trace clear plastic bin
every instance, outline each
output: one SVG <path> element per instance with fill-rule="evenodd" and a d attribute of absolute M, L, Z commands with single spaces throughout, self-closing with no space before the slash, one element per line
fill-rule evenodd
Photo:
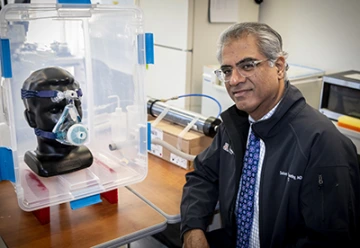
<path fill-rule="evenodd" d="M 3 92 L 5 123 L 10 131 L 10 140 L 14 163 L 15 177 L 14 184 L 20 207 L 27 212 L 54 205 L 79 199 L 112 190 L 118 187 L 132 184 L 143 180 L 147 174 L 147 130 L 146 97 L 143 80 L 146 67 L 144 63 L 145 51 L 142 12 L 136 6 L 104 5 L 19 4 L 8 4 L 0 13 L 0 35 L 3 55 L 1 84 Z M 93 162 L 90 167 L 73 172 L 49 177 L 42 177 L 32 171 L 24 161 L 24 154 L 28 151 L 34 151 L 37 146 L 37 137 L 23 115 L 25 109 L 20 92 L 25 79 L 34 71 L 49 67 L 60 67 L 70 72 L 79 83 L 83 93 L 81 100 L 82 108 L 82 123 L 88 127 L 88 140 L 84 145 L 92 152 Z M 5 59 L 7 50 L 10 54 L 10 59 Z M 7 41 L 10 49 L 3 48 Z M 136 109 L 136 113 L 127 111 Z"/>

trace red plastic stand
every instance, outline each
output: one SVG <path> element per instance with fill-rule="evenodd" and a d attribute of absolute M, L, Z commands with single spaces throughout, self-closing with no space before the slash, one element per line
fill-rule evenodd
<path fill-rule="evenodd" d="M 50 207 L 46 207 L 41 209 L 40 209 L 32 211 L 32 212 L 36 217 L 41 224 L 44 225 L 50 223 Z M 110 204 L 118 203 L 118 190 L 116 189 L 113 190 L 102 193 L 101 192 L 101 196 L 105 198 Z"/>
<path fill-rule="evenodd" d="M 108 191 L 107 192 L 101 193 L 101 196 L 105 198 L 108 202 L 112 204 L 117 203 L 118 203 L 118 190 L 116 189 Z"/>
<path fill-rule="evenodd" d="M 37 210 L 32 211 L 32 212 L 36 217 L 42 225 L 44 225 L 50 223 L 50 207 L 47 207 Z"/>

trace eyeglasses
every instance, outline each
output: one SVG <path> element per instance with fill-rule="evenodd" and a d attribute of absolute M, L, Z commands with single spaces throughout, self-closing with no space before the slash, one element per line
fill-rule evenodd
<path fill-rule="evenodd" d="M 263 60 L 257 60 L 247 61 L 236 64 L 236 68 L 238 72 L 241 76 L 246 78 L 251 77 L 255 73 L 257 65 L 270 59 L 265 59 Z M 227 66 L 220 69 L 214 71 L 214 72 L 220 81 L 224 83 L 228 83 L 230 80 L 232 76 L 233 68 L 229 66 Z"/>

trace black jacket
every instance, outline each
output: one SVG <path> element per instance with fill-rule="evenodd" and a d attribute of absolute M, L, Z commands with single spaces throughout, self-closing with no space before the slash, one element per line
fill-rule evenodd
<path fill-rule="evenodd" d="M 350 243 L 355 245 L 360 234 L 360 177 L 356 149 L 352 142 L 338 131 L 332 122 L 316 110 L 307 105 L 299 90 L 287 83 L 284 97 L 271 118 L 253 124 L 253 130 L 265 143 L 266 151 L 262 167 L 259 196 L 259 227 L 261 247 L 350 247 Z M 234 211 L 249 127 L 248 114 L 237 109 L 235 105 L 221 115 L 223 121 L 210 147 L 196 157 L 194 162 L 195 170 L 186 175 L 187 182 L 184 187 L 181 208 L 181 236 L 188 230 L 198 228 L 206 230 L 218 201 L 223 227 L 232 240 L 236 239 L 236 228 Z"/>

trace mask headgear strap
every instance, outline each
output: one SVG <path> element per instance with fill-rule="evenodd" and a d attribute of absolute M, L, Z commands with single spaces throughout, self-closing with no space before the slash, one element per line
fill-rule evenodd
<path fill-rule="evenodd" d="M 27 90 L 21 89 L 21 95 L 22 99 L 27 98 L 32 98 L 36 97 L 45 98 L 52 98 L 57 96 L 57 91 L 39 91 Z"/>
<path fill-rule="evenodd" d="M 55 139 L 53 140 L 57 139 L 57 135 L 55 133 L 51 132 L 44 131 L 38 128 L 35 128 L 34 130 L 36 135 L 44 138 L 51 139 Z"/>
<path fill-rule="evenodd" d="M 63 91 L 65 92 L 59 91 L 55 91 L 51 90 L 47 91 L 46 90 L 42 91 L 38 91 L 21 89 L 21 95 L 22 99 L 38 97 L 41 98 L 51 98 L 53 101 L 58 102 L 59 102 L 65 98 L 68 99 L 72 99 L 82 97 L 83 94 L 81 88 L 74 90 Z M 67 94 L 67 92 L 76 92 L 76 94 L 75 96 L 71 94 Z"/>
<path fill-rule="evenodd" d="M 79 89 L 73 90 L 68 90 L 63 92 L 61 91 L 56 91 L 52 90 L 46 91 L 38 91 L 21 89 L 21 95 L 22 99 L 33 98 L 37 97 L 42 98 L 50 98 L 55 102 L 59 102 L 63 100 L 63 99 L 67 99 L 69 100 L 78 98 L 82 96 L 82 91 L 79 87 Z M 36 135 L 44 138 L 51 139 L 55 140 L 59 138 L 57 133 L 50 132 L 44 131 L 38 128 L 34 129 Z"/>

